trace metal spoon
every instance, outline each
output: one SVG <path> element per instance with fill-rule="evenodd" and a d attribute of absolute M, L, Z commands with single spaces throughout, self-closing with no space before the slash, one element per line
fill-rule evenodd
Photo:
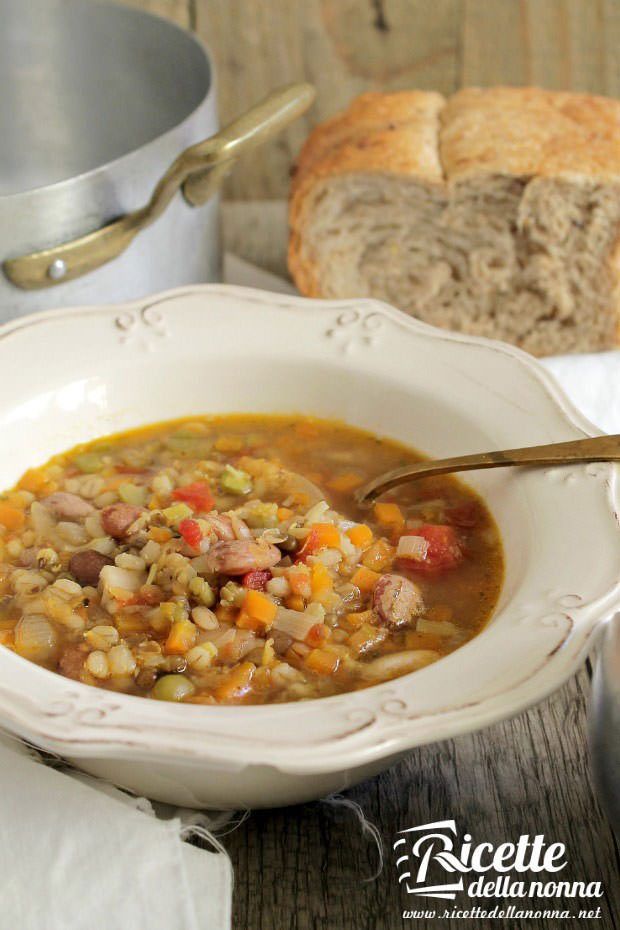
<path fill-rule="evenodd" d="M 385 473 L 369 482 L 355 493 L 359 505 L 368 504 L 392 488 L 425 477 L 431 477 L 450 473 L 480 469 L 511 466 L 545 466 L 604 461 L 620 461 L 620 435 L 601 436 L 525 448 L 488 452 L 437 460 L 424 461 Z"/>

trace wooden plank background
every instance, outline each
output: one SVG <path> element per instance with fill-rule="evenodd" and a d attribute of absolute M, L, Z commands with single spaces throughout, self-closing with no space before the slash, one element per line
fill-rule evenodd
<path fill-rule="evenodd" d="M 277 85 L 306 78 L 317 86 L 318 99 L 311 112 L 273 142 L 243 161 L 227 183 L 226 196 L 235 199 L 262 199 L 286 196 L 289 167 L 311 125 L 345 106 L 352 97 L 368 89 L 433 88 L 448 94 L 463 84 L 531 84 L 620 96 L 620 0 L 127 0 L 195 30 L 209 45 L 217 66 L 222 120 L 235 116 Z"/>

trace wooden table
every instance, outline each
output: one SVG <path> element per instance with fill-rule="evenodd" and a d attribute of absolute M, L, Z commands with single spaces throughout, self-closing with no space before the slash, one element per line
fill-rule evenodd
<path fill-rule="evenodd" d="M 229 120 L 279 84 L 306 79 L 316 84 L 318 95 L 312 110 L 273 141 L 245 157 L 226 183 L 226 197 L 240 199 L 285 197 L 290 163 L 311 126 L 346 106 L 352 97 L 367 90 L 432 89 L 448 94 L 465 85 L 523 84 L 620 96 L 620 0 L 124 0 L 169 17 L 181 25 L 195 30 L 208 44 L 216 63 L 222 119 Z"/>
<path fill-rule="evenodd" d="M 607 897 L 580 905 L 575 900 L 534 902 L 534 907 L 564 907 L 577 914 L 579 907 L 603 905 L 601 920 L 571 921 L 578 930 L 594 927 L 606 930 L 620 926 L 620 849 L 594 797 L 587 750 L 586 714 L 591 668 L 587 666 L 553 697 L 527 713 L 478 733 L 414 750 L 408 758 L 379 777 L 354 788 L 345 795 L 360 805 L 366 817 L 378 827 L 385 849 L 385 865 L 377 880 L 366 882 L 378 866 L 375 844 L 364 835 L 352 810 L 322 802 L 286 809 L 254 812 L 242 826 L 223 839 L 235 866 L 234 930 L 395 930 L 400 927 L 433 928 L 447 925 L 438 919 L 402 921 L 402 909 L 435 906 L 431 899 L 416 899 L 399 890 L 391 846 L 399 829 L 452 818 L 478 842 L 514 842 L 522 834 L 544 834 L 548 842 L 564 842 L 569 865 L 561 874 L 563 881 L 602 881 Z M 240 254 L 275 271 L 283 269 L 285 246 L 285 208 L 282 202 L 226 204 L 223 212 L 226 244 Z M 455 926 L 484 930 L 493 927 L 550 930 L 566 924 L 535 918 L 516 922 L 459 920 Z"/>

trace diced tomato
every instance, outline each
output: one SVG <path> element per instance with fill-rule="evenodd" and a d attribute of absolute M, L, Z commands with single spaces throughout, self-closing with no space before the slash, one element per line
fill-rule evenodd
<path fill-rule="evenodd" d="M 214 508 L 214 500 L 207 482 L 194 482 L 194 483 L 177 488 L 172 493 L 173 499 L 182 501 L 192 507 L 195 511 L 202 512 L 208 512 Z"/>
<path fill-rule="evenodd" d="M 308 555 L 312 555 L 318 550 L 320 542 L 318 531 L 314 528 L 312 528 L 306 538 L 294 561 L 296 564 L 301 563 L 305 563 L 305 559 Z"/>
<path fill-rule="evenodd" d="M 179 522 L 178 528 L 181 535 L 187 544 L 193 549 L 198 550 L 202 539 L 202 535 L 199 524 L 194 519 L 186 518 Z"/>
<path fill-rule="evenodd" d="M 465 528 L 469 528 L 476 525 L 480 516 L 480 508 L 476 501 L 467 501 L 449 508 L 445 514 L 450 524 Z"/>
<path fill-rule="evenodd" d="M 424 524 L 401 535 L 414 535 L 423 537 L 429 543 L 426 558 L 422 561 L 410 559 L 401 561 L 411 570 L 432 572 L 448 569 L 457 565 L 463 559 L 463 554 L 456 531 L 453 526 L 445 525 Z"/>
<path fill-rule="evenodd" d="M 257 570 L 246 573 L 242 578 L 242 585 L 248 589 L 259 590 L 264 590 L 267 583 L 272 577 L 272 574 L 270 570 Z"/>

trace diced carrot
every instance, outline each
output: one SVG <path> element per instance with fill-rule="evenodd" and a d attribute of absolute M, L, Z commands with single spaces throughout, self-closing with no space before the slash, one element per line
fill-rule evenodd
<path fill-rule="evenodd" d="M 363 593 L 368 593 L 372 591 L 381 576 L 379 573 L 367 568 L 364 566 L 360 566 L 351 578 L 351 582 L 360 589 Z"/>
<path fill-rule="evenodd" d="M 294 515 L 294 511 L 290 508 L 286 507 L 278 507 L 277 512 L 277 519 L 281 522 L 290 518 Z"/>
<path fill-rule="evenodd" d="M 173 623 L 163 649 L 167 654 L 182 655 L 186 653 L 195 643 L 197 633 L 197 629 L 191 621 L 187 620 L 180 620 Z"/>
<path fill-rule="evenodd" d="M 325 623 L 318 623 L 311 627 L 306 636 L 305 641 L 306 644 L 312 647 L 319 647 L 329 639 L 331 635 L 331 629 Z"/>
<path fill-rule="evenodd" d="M 400 508 L 396 503 L 383 502 L 379 502 L 374 505 L 374 512 L 377 520 L 383 525 L 394 527 L 400 527 L 404 526 L 405 520 Z"/>
<path fill-rule="evenodd" d="M 348 472 L 336 476 L 328 482 L 328 487 L 334 491 L 344 493 L 349 492 L 360 486 L 364 480 L 359 474 L 352 472 Z"/>
<path fill-rule="evenodd" d="M 285 606 L 289 609 L 293 610 L 302 611 L 305 609 L 305 603 L 304 599 L 301 595 L 293 594 L 288 596 L 285 600 Z"/>
<path fill-rule="evenodd" d="M 224 702 L 241 698 L 250 690 L 252 679 L 256 670 L 256 666 L 250 662 L 244 662 L 234 668 L 218 686 L 214 692 L 215 698 L 220 702 Z"/>
<path fill-rule="evenodd" d="M 277 611 L 277 606 L 270 598 L 260 591 L 255 589 L 248 589 L 243 602 L 243 609 L 250 615 L 267 627 L 271 625 L 275 619 Z"/>
<path fill-rule="evenodd" d="M 322 548 L 338 548 L 340 545 L 340 533 L 336 526 L 326 523 L 316 523 L 311 526 L 310 531 L 299 553 L 298 558 L 302 559 L 315 553 Z"/>
<path fill-rule="evenodd" d="M 334 674 L 338 667 L 339 663 L 339 657 L 333 654 L 318 648 L 314 648 L 305 659 L 305 666 L 318 674 L 325 675 L 330 675 Z"/>
<path fill-rule="evenodd" d="M 49 483 L 49 480 L 45 472 L 39 468 L 32 468 L 25 472 L 19 482 L 19 487 L 36 494 L 44 491 Z"/>
<path fill-rule="evenodd" d="M 359 524 L 352 527 L 346 531 L 346 534 L 350 540 L 356 547 L 364 549 L 370 545 L 373 539 L 373 534 L 371 528 L 364 524 Z"/>
<path fill-rule="evenodd" d="M 317 531 L 318 536 L 319 548 L 325 547 L 338 548 L 340 544 L 340 533 L 337 527 L 329 523 L 319 523 L 313 525 L 313 529 Z"/>
<path fill-rule="evenodd" d="M 16 530 L 21 528 L 25 521 L 25 516 L 24 511 L 6 502 L 0 501 L 0 522 L 7 530 Z"/>
<path fill-rule="evenodd" d="M 172 536 L 171 531 L 166 527 L 153 526 L 149 529 L 148 534 L 149 538 L 159 543 L 163 543 L 169 540 Z"/>
<path fill-rule="evenodd" d="M 396 550 L 384 539 L 379 539 L 371 546 L 364 551 L 361 560 L 364 566 L 373 570 L 381 572 L 388 570 L 391 566 L 395 556 Z"/>
<path fill-rule="evenodd" d="M 311 587 L 310 574 L 306 568 L 302 566 L 297 566 L 291 568 L 287 573 L 287 578 L 290 587 L 293 594 L 298 595 L 305 598 L 309 598 L 311 594 Z"/>
<path fill-rule="evenodd" d="M 312 566 L 311 588 L 313 597 L 318 598 L 332 590 L 333 586 L 333 579 L 325 565 L 319 562 Z"/>
<path fill-rule="evenodd" d="M 362 624 L 371 622 L 372 616 L 372 611 L 366 610 L 367 611 L 356 612 L 352 612 L 345 615 L 346 620 L 354 629 L 358 629 Z"/>
<path fill-rule="evenodd" d="M 264 632 L 266 628 L 265 624 L 260 620 L 250 614 L 242 607 L 239 612 L 235 621 L 237 628 L 242 629 L 252 630 L 256 632 Z"/>

